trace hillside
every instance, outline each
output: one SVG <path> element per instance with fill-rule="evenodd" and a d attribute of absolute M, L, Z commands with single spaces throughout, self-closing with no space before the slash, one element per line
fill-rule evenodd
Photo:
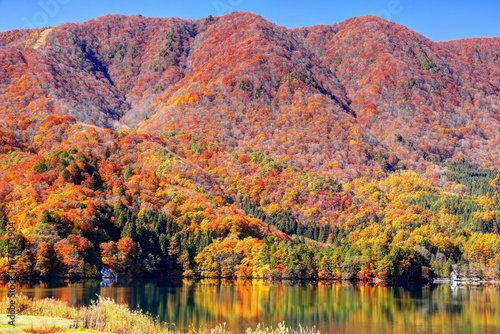
<path fill-rule="evenodd" d="M 79 24 L 71 23 L 52 28 L 0 32 L 0 233 L 15 225 L 15 234 L 5 234 L 0 242 L 2 272 L 6 275 L 9 237 L 21 255 L 14 270 L 20 275 L 93 276 L 104 263 L 124 275 L 177 275 L 281 277 L 341 277 L 420 278 L 449 272 L 452 264 L 472 273 L 495 277 L 500 274 L 499 200 L 500 136 L 500 38 L 483 38 L 435 43 L 405 27 L 374 16 L 353 18 L 333 25 L 286 29 L 248 12 L 237 12 L 220 17 L 210 17 L 197 21 L 174 18 L 110 15 Z"/>

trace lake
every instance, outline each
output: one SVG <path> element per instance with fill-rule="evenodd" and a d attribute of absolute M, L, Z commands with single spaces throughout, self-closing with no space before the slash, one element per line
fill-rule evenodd
<path fill-rule="evenodd" d="M 75 305 L 88 305 L 97 294 L 114 299 L 117 303 L 125 303 L 135 309 L 139 308 L 175 325 L 178 329 L 186 330 L 225 323 L 226 328 L 234 332 L 240 332 L 259 323 L 275 327 L 281 322 L 293 327 L 304 326 L 314 326 L 323 333 L 361 334 L 444 333 L 500 333 L 500 289 L 493 287 L 464 287 L 452 288 L 448 285 L 406 286 L 376 286 L 372 284 L 358 284 L 323 282 L 308 283 L 272 282 L 257 280 L 136 280 L 116 282 L 107 287 L 101 287 L 99 280 L 87 280 L 75 282 L 57 281 L 24 283 L 18 286 L 18 291 L 35 298 L 53 297 Z M 5 297 L 6 291 L 1 289 L 0 297 Z"/>

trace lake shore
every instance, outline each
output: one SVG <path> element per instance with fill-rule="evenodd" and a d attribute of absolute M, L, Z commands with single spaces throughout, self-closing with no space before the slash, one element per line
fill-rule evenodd
<path fill-rule="evenodd" d="M 465 286 L 493 286 L 500 285 L 500 280 L 496 280 L 490 279 L 492 280 L 469 279 L 452 280 L 449 278 L 437 278 L 431 283 L 436 284 L 445 284 Z"/>

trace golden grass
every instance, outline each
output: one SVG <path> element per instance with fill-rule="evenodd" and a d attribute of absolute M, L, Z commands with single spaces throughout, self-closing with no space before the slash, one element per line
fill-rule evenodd
<path fill-rule="evenodd" d="M 64 329 L 55 325 L 56 324 L 48 325 L 44 325 L 35 327 L 32 323 L 31 326 L 25 329 L 22 330 L 27 333 L 38 334 L 51 334 L 61 332 L 65 331 L 64 330 Z"/>
<path fill-rule="evenodd" d="M 39 299 L 32 299 L 27 297 L 22 294 L 14 299 L 16 303 L 16 309 L 19 314 L 23 314 L 39 316 L 52 317 L 62 318 L 67 319 L 74 319 L 78 318 L 79 314 L 78 310 L 75 308 L 70 306 L 65 302 L 51 298 Z M 3 300 L 2 303 L 7 303 L 7 300 Z"/>
<path fill-rule="evenodd" d="M 182 333 L 170 325 L 140 311 L 132 311 L 126 305 L 116 304 L 112 299 L 99 297 L 87 307 L 75 308 L 64 302 L 53 299 L 34 300 L 25 296 L 15 297 L 17 314 L 16 319 L 16 329 L 6 323 L 0 324 L 0 332 L 5 333 L 62 334 L 85 333 L 147 334 L 177 334 Z M 285 323 L 280 323 L 277 328 L 258 326 L 254 329 L 247 329 L 244 334 L 319 334 L 312 328 L 292 328 L 285 326 Z M 189 334 L 237 334 L 226 329 L 222 324 L 212 329 L 188 330 Z M 1 309 L 6 309 L 10 300 L 4 299 L 0 304 Z"/>
<path fill-rule="evenodd" d="M 81 308 L 80 315 L 83 322 L 83 327 L 100 331 L 108 331 L 119 334 L 135 334 L 137 333 L 152 334 L 172 333 L 169 330 L 168 324 L 161 322 L 156 318 L 138 311 L 132 311 L 125 305 L 117 304 L 110 299 L 100 297 L 97 301 L 93 302 L 90 306 Z"/>
<path fill-rule="evenodd" d="M 97 334 L 95 333 L 104 334 L 101 332 L 97 332 L 92 330 L 80 328 L 78 329 L 71 329 L 73 322 L 73 320 L 54 317 L 19 315 L 16 318 L 15 326 L 10 325 L 4 320 L 0 321 L 0 333 L 5 334 L 41 333 L 46 332 L 54 328 L 61 330 L 55 333 L 59 334 Z M 0 315 L 1 319 L 5 319 L 5 315 Z"/>

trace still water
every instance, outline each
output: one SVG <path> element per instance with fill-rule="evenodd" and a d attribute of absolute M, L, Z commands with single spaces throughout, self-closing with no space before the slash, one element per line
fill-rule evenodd
<path fill-rule="evenodd" d="M 227 328 L 235 333 L 241 333 L 250 327 L 255 328 L 257 323 L 275 327 L 281 322 L 293 327 L 303 326 L 314 327 L 324 333 L 361 334 L 468 333 L 500 333 L 500 289 L 493 287 L 461 287 L 453 289 L 448 285 L 436 285 L 407 287 L 397 286 L 354 285 L 343 283 L 307 283 L 269 282 L 258 280 L 238 281 L 214 280 L 139 280 L 115 282 L 110 287 L 102 287 L 96 279 L 77 282 L 57 281 L 20 284 L 18 291 L 35 298 L 53 297 L 75 305 L 87 305 L 98 295 L 111 298 L 119 303 L 125 303 L 134 309 L 140 309 L 176 326 L 180 330 L 198 329 L 225 323 Z M 5 297 L 5 290 L 1 289 L 0 297 Z"/>

